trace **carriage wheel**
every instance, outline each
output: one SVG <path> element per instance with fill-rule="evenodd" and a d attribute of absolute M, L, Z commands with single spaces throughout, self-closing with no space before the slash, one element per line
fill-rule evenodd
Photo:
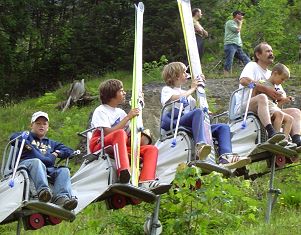
<path fill-rule="evenodd" d="M 45 225 L 45 221 L 44 217 L 40 214 L 39 213 L 35 213 L 35 214 L 30 215 L 28 219 L 28 223 L 30 228 L 34 230 L 38 229 L 44 226 Z"/>
<path fill-rule="evenodd" d="M 49 216 L 48 219 L 48 221 L 51 223 L 49 224 L 56 225 L 62 222 L 63 221 L 59 218 L 53 216 Z"/>
<path fill-rule="evenodd" d="M 276 158 L 276 163 L 275 161 L 276 166 L 281 167 L 283 167 L 286 163 L 286 158 L 282 155 L 277 155 Z"/>
<path fill-rule="evenodd" d="M 148 216 L 144 224 L 144 233 L 147 235 L 156 234 L 154 235 L 159 235 L 161 234 L 163 229 L 162 230 L 162 225 L 160 221 L 158 220 L 157 224 L 154 227 L 153 224 L 153 220 L 152 216 Z M 154 229 L 155 229 L 155 231 L 151 231 Z"/>
<path fill-rule="evenodd" d="M 195 188 L 196 190 L 201 188 L 202 187 L 202 183 L 201 179 L 197 179 L 199 180 L 196 180 L 195 184 Z"/>
<path fill-rule="evenodd" d="M 287 158 L 288 163 L 295 163 L 299 161 L 299 157 L 297 156 L 293 156 L 295 157 L 291 157 Z"/>
<path fill-rule="evenodd" d="M 194 185 L 190 185 L 190 190 L 192 190 L 192 191 L 200 189 L 202 185 L 202 183 L 201 179 L 198 179 L 196 180 Z"/>
<path fill-rule="evenodd" d="M 126 197 L 122 195 L 118 194 L 114 194 L 111 198 L 111 203 L 114 209 L 120 209 L 126 206 Z"/>
<path fill-rule="evenodd" d="M 141 203 L 143 201 L 140 199 L 131 197 L 130 199 L 129 197 L 129 203 L 133 205 L 137 205 Z"/>

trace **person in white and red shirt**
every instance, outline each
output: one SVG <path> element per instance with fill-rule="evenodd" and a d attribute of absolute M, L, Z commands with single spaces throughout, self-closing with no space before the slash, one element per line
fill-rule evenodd
<path fill-rule="evenodd" d="M 100 84 L 99 92 L 102 104 L 95 109 L 92 118 L 91 127 L 102 127 L 104 131 L 104 146 L 113 145 L 114 155 L 116 163 L 117 172 L 120 183 L 129 183 L 130 179 L 130 163 L 128 153 L 131 151 L 130 146 L 130 141 L 127 139 L 130 134 L 129 123 L 132 118 L 139 115 L 140 111 L 138 108 L 130 110 L 128 114 L 123 110 L 117 106 L 124 103 L 126 92 L 124 91 L 122 81 L 115 79 L 109 79 Z M 150 190 L 157 194 L 165 193 L 169 189 L 168 185 L 160 183 L 154 179 L 157 177 L 155 176 L 158 154 L 158 148 L 150 144 L 143 134 L 141 143 L 148 143 L 148 144 L 140 146 L 140 155 L 143 160 L 143 164 L 139 179 L 140 186 Z M 95 152 L 101 148 L 100 135 L 100 129 L 96 129 L 93 133 L 89 146 L 92 153 Z"/>

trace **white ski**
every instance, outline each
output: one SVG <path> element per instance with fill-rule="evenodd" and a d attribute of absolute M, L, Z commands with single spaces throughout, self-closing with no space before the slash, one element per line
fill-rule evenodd
<path fill-rule="evenodd" d="M 190 0 L 177 0 L 180 14 L 183 31 L 186 49 L 188 59 L 190 68 L 190 72 L 193 79 L 198 79 L 196 80 L 202 79 L 201 75 L 203 74 L 198 51 L 193 22 Z M 205 84 L 203 81 L 202 86 L 199 86 L 196 93 L 197 95 L 197 103 L 198 107 L 202 109 L 204 112 L 205 117 L 204 122 L 206 142 L 212 146 L 211 150 L 211 154 L 209 155 L 205 161 L 216 165 L 215 156 L 215 150 L 213 145 L 211 129 L 210 120 L 208 112 L 209 111 L 204 86 L 205 88 Z"/>
<path fill-rule="evenodd" d="M 133 72 L 132 93 L 131 104 L 132 108 L 140 108 L 141 112 L 138 117 L 134 117 L 131 121 L 131 158 L 132 184 L 138 187 L 139 173 L 140 147 L 141 131 L 143 131 L 142 110 L 144 105 L 142 89 L 142 53 L 143 31 L 143 23 L 144 5 L 141 1 L 137 6 L 135 4 L 135 38 L 134 55 Z"/>

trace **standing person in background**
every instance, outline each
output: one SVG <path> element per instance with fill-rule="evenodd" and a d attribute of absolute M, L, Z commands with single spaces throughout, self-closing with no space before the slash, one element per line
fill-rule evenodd
<path fill-rule="evenodd" d="M 241 38 L 241 34 L 240 34 L 245 13 L 242 12 L 237 10 L 233 12 L 233 19 L 227 21 L 225 25 L 224 46 L 225 59 L 224 70 L 224 76 L 228 76 L 231 75 L 232 71 L 232 67 L 234 56 L 236 57 L 244 63 L 244 65 L 251 61 L 249 57 L 246 55 L 242 49 L 242 45 L 243 45 Z"/>
<path fill-rule="evenodd" d="M 194 8 L 192 11 L 193 20 L 195 32 L 198 49 L 199 55 L 200 60 L 201 60 L 204 54 L 204 38 L 207 37 L 208 37 L 208 33 L 201 25 L 199 21 L 200 20 L 202 16 L 202 12 L 201 9 L 197 8 Z"/>

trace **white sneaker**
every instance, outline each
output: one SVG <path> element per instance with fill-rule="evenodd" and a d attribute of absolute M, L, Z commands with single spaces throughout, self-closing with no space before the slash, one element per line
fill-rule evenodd
<path fill-rule="evenodd" d="M 165 193 L 170 189 L 171 185 L 169 184 L 159 183 L 158 181 L 152 180 L 154 181 L 148 181 L 140 183 L 140 185 L 139 186 L 145 189 L 152 191 L 156 195 Z"/>
<path fill-rule="evenodd" d="M 209 145 L 205 143 L 197 143 L 195 147 L 196 149 L 196 158 L 197 156 L 199 160 L 205 160 L 207 156 L 211 153 L 211 145 Z"/>
<path fill-rule="evenodd" d="M 289 143 L 284 147 L 287 148 L 294 150 L 297 148 L 297 144 L 291 142 L 287 142 Z"/>
<path fill-rule="evenodd" d="M 219 163 L 228 168 L 228 169 L 232 169 L 239 168 L 243 167 L 251 163 L 251 159 L 247 157 L 241 157 L 237 154 L 233 153 L 224 153 L 226 154 L 222 154 L 219 158 Z"/>

